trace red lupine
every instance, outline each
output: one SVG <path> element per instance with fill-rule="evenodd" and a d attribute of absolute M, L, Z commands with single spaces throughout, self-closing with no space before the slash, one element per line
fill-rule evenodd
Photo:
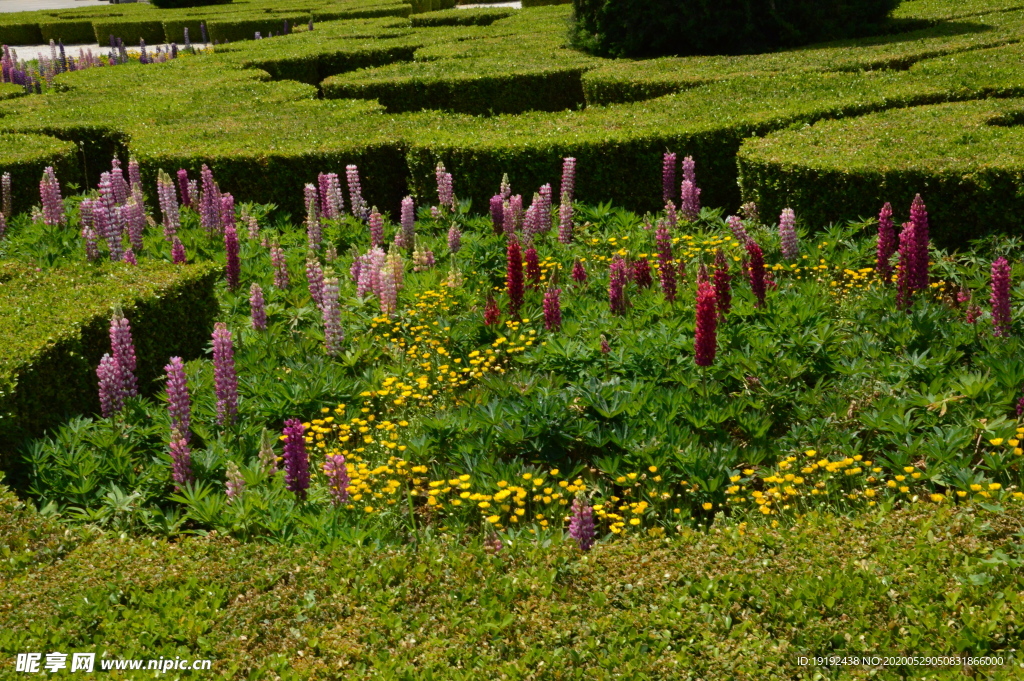
<path fill-rule="evenodd" d="M 522 257 L 518 240 L 514 234 L 509 239 L 507 249 L 507 272 L 506 285 L 509 297 L 509 313 L 516 318 L 523 303 L 524 289 Z"/>
<path fill-rule="evenodd" d="M 1011 323 L 1010 290 L 1010 266 L 1005 257 L 1001 257 L 992 264 L 991 273 L 991 296 L 990 301 L 992 308 L 993 334 L 998 337 L 1009 335 Z"/>
<path fill-rule="evenodd" d="M 290 419 L 285 422 L 285 427 L 283 433 L 285 437 L 284 454 L 283 458 L 286 476 L 286 485 L 289 490 L 295 493 L 300 500 L 305 500 L 309 483 L 308 456 L 305 445 L 304 426 L 298 419 Z"/>
<path fill-rule="evenodd" d="M 525 254 L 526 269 L 525 271 L 527 280 L 530 282 L 530 287 L 534 288 L 539 285 L 541 274 L 539 263 L 539 257 L 535 248 L 531 243 L 528 247 Z"/>
<path fill-rule="evenodd" d="M 903 224 L 903 229 L 900 234 L 899 257 L 897 287 L 897 307 L 902 308 L 909 307 L 913 293 L 916 289 L 917 246 L 916 241 L 915 226 L 909 222 Z"/>
<path fill-rule="evenodd" d="M 627 279 L 626 268 L 624 260 L 616 255 L 613 259 L 610 265 L 609 276 L 609 301 L 612 314 L 624 314 L 626 310 L 627 304 L 625 297 L 625 286 Z"/>
<path fill-rule="evenodd" d="M 484 311 L 484 325 L 491 326 L 498 324 L 500 316 L 500 311 L 496 301 L 492 296 L 488 296 Z"/>
<path fill-rule="evenodd" d="M 747 242 L 746 247 L 749 257 L 748 267 L 747 267 L 750 284 L 757 301 L 755 307 L 763 307 L 765 302 L 766 283 L 765 280 L 765 270 L 763 257 L 763 253 L 759 245 L 752 239 Z"/>
<path fill-rule="evenodd" d="M 587 279 L 587 274 L 583 263 L 577 258 L 574 262 L 571 274 L 573 280 L 577 282 L 577 284 L 583 284 Z"/>
<path fill-rule="evenodd" d="M 547 289 L 544 296 L 543 305 L 543 311 L 546 331 L 554 331 L 559 329 L 561 325 L 560 289 L 553 286 Z"/>
<path fill-rule="evenodd" d="M 716 296 L 715 289 L 707 279 L 698 284 L 696 308 L 695 363 L 699 366 L 710 366 L 714 363 L 717 349 L 717 325 Z"/>
<path fill-rule="evenodd" d="M 715 263 L 715 269 L 713 277 L 716 296 L 716 308 L 720 320 L 731 310 L 731 278 L 728 261 L 723 251 L 719 247 L 716 251 L 714 265 Z"/>
<path fill-rule="evenodd" d="M 928 216 L 925 204 L 918 193 L 912 203 L 910 214 L 910 219 L 914 226 L 915 248 L 916 246 L 915 259 L 916 265 L 914 269 L 914 290 L 923 290 L 929 287 L 929 250 L 930 242 Z"/>
<path fill-rule="evenodd" d="M 647 288 L 654 284 L 651 273 L 650 264 L 646 258 L 642 258 L 633 263 L 633 274 L 632 278 L 639 288 Z"/>

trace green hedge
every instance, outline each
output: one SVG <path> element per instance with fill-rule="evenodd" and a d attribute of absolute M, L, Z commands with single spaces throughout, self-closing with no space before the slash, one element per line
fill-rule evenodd
<path fill-rule="evenodd" d="M 272 32 L 276 35 L 283 33 L 284 21 L 288 22 L 290 27 L 308 24 L 312 15 L 296 13 L 278 14 L 261 13 L 245 16 L 233 16 L 229 18 L 214 18 L 206 23 L 210 41 L 227 41 L 253 40 L 256 32 L 260 32 L 262 36 L 267 37 Z"/>
<path fill-rule="evenodd" d="M 63 185 L 71 181 L 81 185 L 80 165 L 77 146 L 70 142 L 62 141 L 49 136 L 30 134 L 0 134 L 0 174 L 10 173 L 12 177 L 12 187 L 19 190 L 12 191 L 13 209 L 16 213 L 27 211 L 31 206 L 39 203 L 38 186 L 44 170 L 48 166 L 52 166 Z M 24 92 L 19 86 L 6 85 L 2 88 L 16 88 Z"/>
<path fill-rule="evenodd" d="M 170 9 L 189 8 L 205 6 L 230 4 L 233 0 L 149 0 L 150 4 L 159 9 Z"/>
<path fill-rule="evenodd" d="M 18 97 L 24 96 L 26 93 L 23 87 L 12 83 L 0 83 L 0 100 L 10 99 Z"/>
<path fill-rule="evenodd" d="M 418 14 L 411 18 L 411 26 L 416 27 L 424 27 L 468 25 L 488 26 L 497 20 L 511 16 L 516 11 L 511 8 L 476 8 L 474 9 L 454 9 Z"/>
<path fill-rule="evenodd" d="M 738 155 L 742 199 L 756 201 L 766 215 L 776 215 L 785 207 L 791 207 L 808 224 L 821 224 L 877 214 L 883 203 L 889 200 L 902 221 L 915 194 L 921 193 L 929 208 L 932 233 L 941 244 L 964 245 L 965 240 L 993 232 L 1022 233 L 1020 217 L 1024 212 L 1024 99 L 991 99 L 887 111 L 853 119 L 820 122 L 806 129 L 778 132 L 763 138 L 746 140 Z"/>
<path fill-rule="evenodd" d="M 127 45 L 137 45 L 142 39 L 151 44 L 158 44 L 164 42 L 164 29 L 161 21 L 153 19 L 133 19 L 125 18 L 110 20 L 95 20 L 93 24 L 94 36 L 97 42 L 101 46 L 109 45 L 110 35 L 121 39 Z"/>
<path fill-rule="evenodd" d="M 529 8 L 556 5 L 568 5 L 572 4 L 572 0 L 522 0 L 522 8 Z"/>
<path fill-rule="evenodd" d="M 52 270 L 37 271 L 15 263 L 0 263 L 0 336 L 6 340 L 0 354 L 0 466 L 15 478 L 20 474 L 16 453 L 17 443 L 63 421 L 68 415 L 95 413 L 99 411 L 96 370 L 102 354 L 110 351 L 109 326 L 112 305 L 119 304 L 130 321 L 138 359 L 139 392 L 150 395 L 161 389 L 159 379 L 170 356 L 178 355 L 190 359 L 203 355 L 218 309 L 213 287 L 220 274 L 211 263 L 182 266 L 142 259 L 137 267 L 121 263 L 83 264 Z"/>
<path fill-rule="evenodd" d="M 58 42 L 62 41 L 69 45 L 90 43 L 94 41 L 95 34 L 93 23 L 87 19 L 78 21 L 48 22 L 39 24 L 40 33 L 43 43 L 47 43 L 51 40 Z"/>
<path fill-rule="evenodd" d="M 39 24 L 34 22 L 16 23 L 0 23 L 0 44 L 7 45 L 37 45 L 43 42 L 42 35 Z"/>

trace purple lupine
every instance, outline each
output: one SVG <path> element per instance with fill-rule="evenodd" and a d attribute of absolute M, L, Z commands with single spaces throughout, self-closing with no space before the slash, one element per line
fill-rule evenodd
<path fill-rule="evenodd" d="M 518 239 L 514 234 L 509 237 L 507 247 L 507 259 L 506 286 L 509 297 L 509 312 L 513 318 L 517 317 L 523 302 L 524 289 L 522 256 Z"/>
<path fill-rule="evenodd" d="M 461 239 L 462 235 L 457 224 L 453 223 L 448 232 L 448 244 L 449 252 L 453 255 L 457 254 L 461 248 Z"/>
<path fill-rule="evenodd" d="M 683 180 L 681 184 L 681 201 L 680 212 L 687 220 L 694 221 L 700 216 L 700 196 L 701 190 L 691 180 Z"/>
<path fill-rule="evenodd" d="M 435 176 L 437 184 L 437 190 L 440 208 L 441 207 L 454 209 L 453 179 L 451 174 L 447 173 L 443 163 L 439 162 L 435 171 Z"/>
<path fill-rule="evenodd" d="M 222 226 L 222 201 L 220 192 L 213 177 L 212 170 L 204 163 L 201 170 L 202 191 L 200 197 L 200 217 L 202 227 L 210 234 L 219 233 Z"/>
<path fill-rule="evenodd" d="M 237 464 L 233 461 L 228 461 L 226 468 L 226 476 L 225 493 L 227 497 L 228 503 L 230 503 L 241 495 L 245 486 L 244 478 Z"/>
<path fill-rule="evenodd" d="M 319 310 L 323 310 L 324 284 L 324 275 L 318 259 L 311 253 L 307 255 L 306 270 L 308 286 L 311 298 Z"/>
<path fill-rule="evenodd" d="M 649 288 L 653 283 L 650 264 L 646 258 L 641 258 L 633 264 L 632 278 L 639 288 Z"/>
<path fill-rule="evenodd" d="M 172 262 L 175 264 L 185 264 L 187 259 L 185 247 L 178 237 L 174 235 L 172 245 Z"/>
<path fill-rule="evenodd" d="M 876 272 L 883 282 L 890 283 L 892 278 L 892 270 L 891 259 L 896 250 L 896 238 L 892 218 L 892 211 L 891 204 L 886 202 L 880 211 L 876 252 Z"/>
<path fill-rule="evenodd" d="M 131 246 L 136 251 L 141 252 L 143 249 L 143 234 L 146 222 L 146 216 L 142 205 L 133 195 L 126 203 L 122 210 Z"/>
<path fill-rule="evenodd" d="M 751 238 L 747 232 L 740 217 L 735 215 L 727 217 L 727 223 L 729 226 L 736 241 L 738 241 L 741 246 L 746 246 L 751 240 Z"/>
<path fill-rule="evenodd" d="M 659 264 L 659 276 L 662 289 L 666 298 L 670 302 L 674 302 L 676 298 L 676 272 L 673 260 L 672 246 L 667 225 L 659 222 L 656 232 L 656 246 Z"/>
<path fill-rule="evenodd" d="M 563 201 L 559 207 L 559 232 L 558 239 L 560 243 L 567 244 L 572 242 L 573 238 L 573 208 L 572 203 Z"/>
<path fill-rule="evenodd" d="M 324 219 L 336 219 L 340 217 L 343 206 L 343 199 L 337 174 L 333 173 L 325 174 L 321 172 L 318 176 L 318 182 L 320 206 L 319 204 L 320 213 Z"/>
<path fill-rule="evenodd" d="M 121 169 L 119 160 L 115 156 L 112 160 L 112 167 L 110 172 L 111 184 L 116 204 L 120 206 L 126 202 L 130 192 L 128 184 Z"/>
<path fill-rule="evenodd" d="M 697 293 L 696 312 L 695 347 L 694 356 L 697 366 L 710 366 L 714 364 L 717 348 L 717 328 L 718 314 L 716 310 L 716 292 L 710 281 L 706 280 L 699 282 Z"/>
<path fill-rule="evenodd" d="M 560 188 L 560 201 L 564 204 L 573 204 L 574 196 L 576 173 L 576 159 L 573 157 L 567 157 L 563 159 L 563 167 L 562 178 Z"/>
<path fill-rule="evenodd" d="M 158 173 L 157 183 L 158 203 L 162 217 L 164 238 L 170 243 L 180 227 L 180 213 L 177 199 L 177 195 L 172 178 L 161 170 Z"/>
<path fill-rule="evenodd" d="M 329 455 L 326 458 L 323 471 L 328 480 L 332 501 L 335 506 L 339 506 L 347 503 L 349 499 L 349 495 L 348 488 L 351 483 L 344 456 L 340 454 Z"/>
<path fill-rule="evenodd" d="M 548 287 L 545 293 L 543 301 L 543 309 L 545 329 L 549 331 L 555 331 L 559 329 L 561 325 L 561 314 L 560 297 L 561 289 L 553 286 Z"/>
<path fill-rule="evenodd" d="M 665 206 L 667 224 L 670 230 L 675 229 L 678 225 L 678 218 L 675 205 L 672 201 L 668 201 Z"/>
<path fill-rule="evenodd" d="M 716 308 L 720 321 L 731 310 L 731 276 L 729 270 L 729 264 L 724 253 L 721 248 L 717 248 L 714 262 L 715 268 L 713 278 L 716 297 Z"/>
<path fill-rule="evenodd" d="M 226 259 L 226 266 L 225 273 L 228 289 L 235 292 L 240 284 L 240 269 L 239 242 L 233 219 L 225 223 L 224 236 Z M 225 195 L 226 198 L 231 195 Z"/>
<path fill-rule="evenodd" d="M 234 422 L 237 416 L 238 402 L 238 382 L 234 359 L 232 336 L 225 323 L 217 321 L 213 335 L 213 354 L 215 389 L 217 400 L 216 407 L 218 424 L 222 426 L 229 426 Z"/>
<path fill-rule="evenodd" d="M 191 192 L 189 192 L 189 181 L 187 169 L 179 169 L 177 172 L 178 191 L 180 192 L 180 204 L 184 207 L 193 207 Z"/>
<path fill-rule="evenodd" d="M 582 551 L 587 552 L 593 547 L 596 535 L 592 507 L 584 499 L 577 497 L 572 504 L 572 516 L 570 520 L 569 535 L 575 540 Z"/>
<path fill-rule="evenodd" d="M 484 308 L 484 325 L 491 326 L 498 324 L 500 317 L 500 311 L 496 301 L 493 297 L 489 295 Z"/>
<path fill-rule="evenodd" d="M 125 397 L 134 397 L 138 395 L 137 384 L 135 373 L 137 366 L 136 354 L 130 324 L 119 310 L 112 317 L 109 332 L 111 343 L 111 353 L 119 368 L 121 378 L 122 392 Z"/>
<path fill-rule="evenodd" d="M 341 326 L 339 300 L 339 284 L 338 279 L 332 276 L 325 279 L 323 301 L 322 316 L 324 328 L 325 346 L 327 354 L 335 356 L 341 353 L 344 334 Z"/>
<path fill-rule="evenodd" d="M 346 174 L 350 197 L 350 204 L 353 215 L 361 220 L 366 221 L 369 216 L 369 208 L 363 197 L 357 165 L 348 165 L 346 168 Z"/>
<path fill-rule="evenodd" d="M 253 329 L 258 330 L 265 330 L 267 323 L 264 298 L 262 289 L 255 281 L 250 288 L 250 301 L 251 323 Z"/>
<path fill-rule="evenodd" d="M 534 194 L 534 200 L 526 211 L 523 226 L 523 230 L 524 238 L 531 239 L 533 235 L 541 231 L 539 213 L 540 215 L 541 199 L 539 194 Z"/>
<path fill-rule="evenodd" d="M 990 301 L 992 309 L 993 335 L 997 337 L 1009 336 L 1011 324 L 1010 289 L 1010 266 L 1005 257 L 1001 257 L 992 263 L 991 272 L 991 296 Z"/>
<path fill-rule="evenodd" d="M 910 220 L 913 224 L 916 250 L 916 261 L 914 287 L 917 291 L 927 289 L 929 285 L 929 230 L 928 213 L 921 197 L 918 193 L 913 201 L 910 212 Z"/>
<path fill-rule="evenodd" d="M 305 223 L 307 235 L 307 245 L 310 250 L 318 250 L 322 241 L 322 228 L 318 208 L 318 203 L 317 190 L 314 185 L 307 183 L 304 188 L 306 215 Z"/>
<path fill-rule="evenodd" d="M 402 200 L 401 207 L 401 230 L 404 247 L 408 249 L 413 247 L 415 240 L 415 205 L 412 196 L 407 196 Z"/>
<path fill-rule="evenodd" d="M 897 281 L 897 307 L 902 309 L 910 306 L 913 294 L 916 289 L 916 277 L 917 256 L 916 229 L 912 222 L 905 223 L 900 234 L 899 257 Z"/>
<path fill-rule="evenodd" d="M 552 192 L 551 184 L 545 184 L 540 188 L 539 193 L 541 199 L 541 203 L 538 211 L 537 222 L 538 231 L 545 233 L 551 230 L 552 218 L 551 214 L 553 205 Z"/>
<path fill-rule="evenodd" d="M 107 210 L 106 206 L 101 202 L 94 202 L 92 212 L 93 220 L 97 234 L 106 240 L 109 250 L 110 261 L 120 261 L 123 257 L 122 237 L 119 226 L 114 217 Z"/>
<path fill-rule="evenodd" d="M 123 256 L 123 262 L 127 263 L 131 265 L 137 265 L 138 262 L 133 249 L 131 245 L 129 245 L 126 250 Z"/>
<path fill-rule="evenodd" d="M 752 290 L 756 299 L 755 307 L 759 308 L 764 306 L 766 289 L 765 271 L 762 248 L 752 239 L 747 242 L 746 247 L 748 255 L 748 276 Z"/>
<path fill-rule="evenodd" d="M 373 207 L 368 219 L 371 244 L 371 248 L 381 246 L 384 240 L 383 217 L 378 211 L 376 207 Z"/>
<path fill-rule="evenodd" d="M 571 276 L 578 285 L 582 285 L 587 279 L 587 272 L 581 260 L 575 259 L 572 269 Z"/>
<path fill-rule="evenodd" d="M 785 208 L 780 215 L 779 228 L 782 255 L 787 260 L 794 260 L 798 255 L 799 247 L 795 227 L 795 212 L 789 208 Z"/>
<path fill-rule="evenodd" d="M 168 408 L 172 433 L 176 433 L 187 442 L 190 440 L 190 424 L 191 408 L 184 363 L 181 357 L 170 357 L 169 364 L 164 367 L 166 375 L 166 388 Z"/>
<path fill-rule="evenodd" d="M 44 223 L 49 226 L 54 227 L 64 223 L 65 219 L 63 208 L 63 202 L 59 185 L 53 168 L 48 166 L 44 171 L 40 186 L 41 201 L 43 210 Z"/>
<path fill-rule="evenodd" d="M 501 234 L 504 228 L 505 219 L 504 216 L 504 202 L 500 194 L 496 194 L 490 198 L 490 212 L 494 234 Z"/>
<path fill-rule="evenodd" d="M 122 373 L 116 359 L 109 354 L 104 354 L 96 371 L 98 380 L 99 397 L 102 417 L 107 419 L 114 414 L 120 412 L 124 406 L 123 401 L 124 397 L 123 392 Z"/>
<path fill-rule="evenodd" d="M 531 242 L 528 246 L 524 255 L 525 261 L 525 274 L 531 288 L 535 288 L 539 285 L 541 274 L 538 252 Z"/>
<path fill-rule="evenodd" d="M 188 180 L 187 194 L 188 198 L 188 206 L 195 210 L 200 204 L 200 193 L 198 180 Z"/>
<path fill-rule="evenodd" d="M 503 208 L 502 227 L 504 234 L 508 237 L 515 233 L 515 222 L 511 204 L 509 201 L 503 201 Z"/>
<path fill-rule="evenodd" d="M 12 208 L 13 202 L 12 193 L 11 174 L 5 171 L 0 179 L 0 207 L 2 207 L 2 212 L 6 218 L 12 217 Z"/>
<path fill-rule="evenodd" d="M 172 430 L 171 440 L 169 445 L 172 462 L 172 479 L 175 485 L 175 491 L 179 491 L 195 479 L 191 466 L 191 455 L 188 441 L 178 433 Z"/>
<path fill-rule="evenodd" d="M 133 192 L 136 187 L 141 188 L 142 181 L 139 163 L 134 157 L 129 157 L 128 172 L 129 187 Z"/>
<path fill-rule="evenodd" d="M 304 433 L 305 428 L 302 422 L 297 419 L 290 419 L 285 422 L 283 433 L 285 439 L 283 460 L 285 471 L 286 488 L 293 492 L 301 500 L 305 500 L 309 484 L 308 457 Z"/>
<path fill-rule="evenodd" d="M 283 250 L 278 243 L 274 242 L 271 246 L 271 260 L 274 271 L 274 286 L 280 290 L 286 290 L 289 285 L 289 277 L 286 258 Z"/>
<path fill-rule="evenodd" d="M 675 191 L 675 185 L 677 158 L 676 154 L 672 152 L 665 152 L 663 159 L 663 202 L 669 202 L 675 200 L 676 196 Z"/>
<path fill-rule="evenodd" d="M 609 275 L 609 303 L 612 314 L 623 314 L 626 312 L 627 304 L 625 297 L 625 286 L 627 279 L 626 269 L 624 260 L 616 255 L 613 258 L 610 264 Z"/>

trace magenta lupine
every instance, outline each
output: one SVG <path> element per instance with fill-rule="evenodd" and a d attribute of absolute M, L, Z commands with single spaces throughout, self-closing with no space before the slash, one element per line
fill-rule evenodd
<path fill-rule="evenodd" d="M 587 552 L 593 547 L 596 535 L 592 507 L 582 498 L 578 496 L 573 502 L 571 507 L 572 513 L 569 529 L 569 535 L 575 540 L 582 551 Z"/>
<path fill-rule="evenodd" d="M 224 237 L 226 257 L 226 266 L 225 273 L 228 289 L 232 291 L 237 290 L 240 284 L 240 269 L 239 242 L 233 219 L 225 225 L 224 233 Z"/>
<path fill-rule="evenodd" d="M 242 494 L 245 486 L 244 478 L 237 464 L 233 461 L 228 461 L 226 468 L 226 476 L 225 493 L 228 503 L 231 503 Z"/>
<path fill-rule="evenodd" d="M 559 207 L 559 230 L 558 239 L 560 243 L 567 244 L 571 243 L 573 239 L 573 208 L 572 203 L 563 201 Z"/>
<path fill-rule="evenodd" d="M 892 268 L 891 259 L 896 250 L 896 238 L 893 224 L 891 203 L 886 202 L 879 213 L 879 221 L 876 251 L 876 272 L 883 282 L 890 283 L 892 278 Z"/>
<path fill-rule="evenodd" d="M 560 200 L 562 204 L 572 204 L 574 197 L 576 170 L 576 159 L 573 157 L 567 157 L 563 159 L 563 167 L 562 178 L 560 188 Z"/>
<path fill-rule="evenodd" d="M 659 222 L 656 232 L 656 246 L 659 264 L 659 276 L 662 289 L 667 300 L 672 303 L 676 298 L 676 272 L 673 260 L 672 246 L 667 225 Z"/>
<path fill-rule="evenodd" d="M 780 215 L 779 228 L 782 255 L 787 260 L 793 260 L 799 255 L 799 249 L 797 237 L 795 229 L 795 212 L 789 208 L 785 208 Z"/>
<path fill-rule="evenodd" d="M 545 233 L 551 230 L 552 223 L 552 217 L 551 215 L 553 203 L 552 196 L 552 189 L 550 184 L 545 184 L 540 188 L 539 193 L 541 201 L 538 211 L 537 222 L 538 231 Z"/>
<path fill-rule="evenodd" d="M 677 157 L 675 153 L 671 152 L 665 152 L 663 160 L 663 201 L 668 202 L 673 201 L 676 197 L 675 193 Z"/>
<path fill-rule="evenodd" d="M 4 172 L 0 181 L 0 206 L 5 217 L 9 218 L 12 217 L 12 207 L 13 203 L 11 174 L 8 172 Z"/>
<path fill-rule="evenodd" d="M 267 322 L 265 307 L 265 303 L 262 289 L 255 281 L 250 288 L 250 301 L 251 323 L 253 329 L 258 330 L 265 330 Z"/>
<path fill-rule="evenodd" d="M 897 308 L 907 308 L 911 303 L 912 296 L 916 289 L 917 276 L 916 271 L 918 250 L 916 240 L 916 229 L 912 222 L 905 223 L 900 234 L 899 257 L 897 281 Z"/>
<path fill-rule="evenodd" d="M 371 242 L 371 247 L 377 247 L 382 245 L 384 239 L 383 220 L 383 216 L 378 212 L 376 207 L 373 207 L 368 219 Z"/>
<path fill-rule="evenodd" d="M 990 301 L 992 309 L 993 335 L 997 337 L 1009 336 L 1011 324 L 1010 287 L 1011 283 L 1010 278 L 1011 273 L 1010 266 L 1005 257 L 1001 257 L 992 263 L 991 272 L 991 294 Z"/>
<path fill-rule="evenodd" d="M 220 192 L 213 177 L 212 170 L 204 163 L 201 170 L 201 177 L 202 191 L 200 197 L 200 217 L 202 227 L 210 234 L 219 233 L 222 227 L 222 201 Z"/>
<path fill-rule="evenodd" d="M 178 237 L 174 235 L 172 245 L 172 262 L 175 264 L 185 264 L 187 259 L 185 247 Z"/>
<path fill-rule="evenodd" d="M 439 162 L 436 168 L 435 173 L 439 203 L 439 207 L 454 209 L 453 179 L 451 174 L 447 173 L 443 163 Z"/>
<path fill-rule="evenodd" d="M 395 280 L 395 271 L 393 266 L 385 262 L 379 271 L 379 280 L 380 284 L 379 297 L 382 316 L 388 316 L 394 314 L 397 310 L 397 284 Z"/>
<path fill-rule="evenodd" d="M 666 216 L 666 222 L 670 230 L 675 229 L 678 225 L 678 218 L 675 205 L 672 201 L 668 201 L 665 206 Z"/>
<path fill-rule="evenodd" d="M 122 210 L 123 218 L 126 225 L 129 239 L 132 249 L 141 253 L 143 249 L 143 234 L 146 223 L 146 218 L 143 206 L 134 196 L 129 198 Z"/>
<path fill-rule="evenodd" d="M 166 390 L 169 416 L 172 433 L 176 433 L 187 442 L 190 438 L 190 424 L 191 408 L 184 363 L 181 357 L 170 357 L 169 364 L 164 367 L 166 375 Z"/>
<path fill-rule="evenodd" d="M 285 422 L 283 433 L 285 439 L 283 461 L 284 465 L 286 486 L 291 491 L 301 500 L 305 500 L 309 484 L 308 455 L 306 450 L 304 433 L 305 427 L 299 419 L 290 419 Z"/>
<path fill-rule="evenodd" d="M 319 310 L 323 310 L 324 286 L 324 275 L 319 260 L 310 252 L 307 256 L 306 267 L 307 281 L 310 294 L 312 300 Z"/>
<path fill-rule="evenodd" d="M 571 276 L 578 285 L 582 285 L 587 279 L 587 272 L 581 260 L 575 259 L 572 267 Z"/>
<path fill-rule="evenodd" d="M 274 242 L 271 246 L 271 260 L 274 271 L 274 286 L 280 290 L 286 290 L 290 284 L 286 258 L 283 250 L 278 243 Z"/>
<path fill-rule="evenodd" d="M 461 248 L 461 239 L 462 235 L 458 225 L 453 223 L 448 232 L 448 244 L 449 252 L 453 255 L 457 254 Z"/>
<path fill-rule="evenodd" d="M 350 197 L 350 205 L 353 215 L 359 219 L 365 221 L 369 218 L 369 208 L 362 195 L 360 180 L 357 165 L 348 165 L 346 168 L 346 174 Z"/>
<path fill-rule="evenodd" d="M 41 200 L 45 225 L 53 227 L 65 223 L 62 198 L 59 184 L 52 167 L 46 167 L 40 185 Z"/>
<path fill-rule="evenodd" d="M 491 326 L 498 324 L 500 317 L 500 311 L 496 301 L 493 297 L 489 295 L 485 305 L 484 314 L 484 325 Z"/>
<path fill-rule="evenodd" d="M 490 212 L 494 234 L 501 234 L 504 228 L 505 221 L 504 201 L 499 193 L 491 197 L 490 202 Z"/>
<path fill-rule="evenodd" d="M 192 195 L 189 190 L 189 180 L 187 170 L 183 169 L 179 169 L 177 172 L 177 181 L 180 201 L 180 205 L 184 207 L 194 207 L 192 200 Z"/>
<path fill-rule="evenodd" d="M 323 471 L 327 478 L 333 504 L 339 506 L 347 503 L 349 499 L 349 495 L 348 488 L 351 483 L 344 456 L 340 454 L 328 454 L 323 467 Z"/>
<path fill-rule="evenodd" d="M 213 355 L 217 420 L 218 424 L 224 426 L 232 424 L 237 417 L 238 401 L 238 383 L 234 360 L 232 336 L 225 323 L 217 321 L 213 335 Z"/>
<path fill-rule="evenodd" d="M 122 392 L 125 397 L 134 397 L 138 395 L 136 375 L 137 362 L 133 339 L 129 322 L 119 310 L 112 316 L 109 332 L 111 343 L 111 354 L 116 361 L 119 369 L 121 378 Z"/>
<path fill-rule="evenodd" d="M 341 353 L 344 336 L 341 324 L 339 298 L 339 280 L 332 276 L 326 278 L 324 282 L 324 293 L 322 313 L 325 341 L 325 349 L 328 355 L 335 356 Z"/>
<path fill-rule="evenodd" d="M 605 335 L 601 333 L 600 338 L 600 349 L 603 354 L 609 354 L 611 349 L 608 341 Z"/>
<path fill-rule="evenodd" d="M 752 290 L 756 299 L 755 307 L 764 307 L 766 290 L 765 271 L 762 248 L 752 239 L 747 242 L 746 247 L 748 258 L 748 276 Z"/>
<path fill-rule="evenodd" d="M 120 412 L 124 406 L 123 401 L 124 397 L 123 392 L 122 373 L 116 359 L 109 354 L 104 354 L 96 371 L 98 380 L 99 397 L 102 417 L 108 418 L 114 414 Z"/>
<path fill-rule="evenodd" d="M 531 242 L 528 246 L 524 256 L 526 265 L 525 270 L 526 278 L 529 282 L 530 288 L 535 288 L 539 285 L 541 274 L 539 263 L 539 257 L 535 247 Z"/>
<path fill-rule="evenodd" d="M 172 477 L 175 487 L 175 491 L 182 491 L 180 490 L 194 480 L 194 475 L 191 468 L 191 456 L 188 441 L 172 430 L 172 434 L 170 444 L 170 454 L 172 461 Z"/>
<path fill-rule="evenodd" d="M 723 251 L 720 247 L 716 252 L 714 264 L 715 268 L 713 278 L 716 297 L 716 309 L 718 313 L 719 319 L 723 319 L 726 314 L 728 314 L 731 308 L 731 277 L 729 269 L 729 264 Z"/>
<path fill-rule="evenodd" d="M 141 187 L 142 182 L 140 168 L 138 161 L 134 157 L 130 157 L 128 165 L 128 175 L 129 187 L 133 192 L 136 187 Z"/>
<path fill-rule="evenodd" d="M 513 230 L 516 231 L 523 229 L 524 212 L 523 205 L 523 199 L 521 195 L 514 195 L 509 198 L 509 207 L 511 211 L 513 226 Z"/>
<path fill-rule="evenodd" d="M 633 263 L 632 279 L 641 289 L 650 287 L 653 283 L 650 264 L 646 258 L 642 258 Z"/>
<path fill-rule="evenodd" d="M 110 172 L 111 182 L 116 205 L 123 205 L 127 200 L 129 193 L 129 186 L 125 178 L 118 159 L 115 156 L 112 160 L 112 167 Z"/>
<path fill-rule="evenodd" d="M 751 238 L 747 232 L 740 217 L 738 216 L 730 216 L 726 219 L 729 226 L 736 241 L 738 241 L 741 246 L 746 246 L 751 240 Z"/>
<path fill-rule="evenodd" d="M 546 290 L 543 301 L 543 312 L 545 325 L 545 329 L 549 331 L 555 331 L 559 329 L 561 325 L 561 314 L 560 297 L 561 289 L 550 285 Z"/>
<path fill-rule="evenodd" d="M 700 195 L 701 191 L 691 180 L 683 180 L 681 184 L 681 201 L 680 212 L 687 220 L 694 221 L 699 217 L 700 211 Z"/>
<path fill-rule="evenodd" d="M 613 314 L 623 314 L 626 312 L 627 304 L 625 297 L 625 287 L 627 280 L 625 261 L 617 255 L 613 257 L 610 264 L 609 275 L 609 299 L 610 309 Z"/>
<path fill-rule="evenodd" d="M 131 265 L 137 265 L 138 262 L 133 249 L 131 245 L 129 245 L 126 250 L 123 256 L 123 262 L 127 263 Z"/>
<path fill-rule="evenodd" d="M 929 287 L 929 229 L 928 214 L 921 196 L 917 193 L 910 209 L 910 221 L 914 224 L 916 249 L 915 289 L 920 291 Z"/>
<path fill-rule="evenodd" d="M 697 292 L 696 314 L 695 349 L 694 353 L 695 363 L 699 366 L 710 366 L 714 363 L 717 350 L 717 328 L 718 314 L 716 310 L 716 292 L 710 281 L 700 281 Z"/>
<path fill-rule="evenodd" d="M 517 317 L 523 302 L 524 289 L 522 256 L 518 239 L 514 234 L 508 238 L 507 251 L 507 262 L 506 283 L 509 299 L 509 313 L 513 318 Z"/>
<path fill-rule="evenodd" d="M 326 219 L 336 219 L 340 217 L 344 208 L 344 201 L 339 179 L 337 173 L 331 173 L 325 174 L 321 173 L 318 177 L 319 187 L 320 208 L 322 216 Z"/>

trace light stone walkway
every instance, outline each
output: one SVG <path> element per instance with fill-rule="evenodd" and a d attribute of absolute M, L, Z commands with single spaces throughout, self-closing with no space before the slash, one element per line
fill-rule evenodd
<path fill-rule="evenodd" d="M 105 0 L 0 0 L 0 13 L 43 10 L 58 9 L 72 9 L 90 6 L 109 5 L 111 4 Z"/>
<path fill-rule="evenodd" d="M 517 1 L 509 2 L 485 3 L 473 4 L 457 5 L 456 8 L 464 9 L 475 8 L 504 7 L 519 9 L 523 8 L 521 0 L 515 0 Z M 4 0 L 0 0 L 1 3 Z"/>

